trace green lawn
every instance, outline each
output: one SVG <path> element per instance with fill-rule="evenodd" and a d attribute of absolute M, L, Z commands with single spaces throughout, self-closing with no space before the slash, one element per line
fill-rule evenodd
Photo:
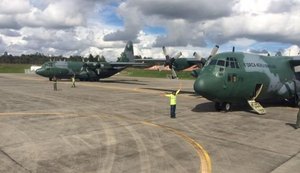
<path fill-rule="evenodd" d="M 24 69 L 29 69 L 31 65 L 29 64 L 0 64 L 0 73 L 24 73 Z"/>

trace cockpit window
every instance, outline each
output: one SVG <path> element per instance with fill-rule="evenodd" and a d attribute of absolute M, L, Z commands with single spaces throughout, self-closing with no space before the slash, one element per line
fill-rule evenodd
<path fill-rule="evenodd" d="M 218 60 L 217 65 L 222 66 L 226 65 L 225 64 L 225 61 L 223 60 Z"/>
<path fill-rule="evenodd" d="M 217 61 L 218 60 L 210 60 L 212 61 L 208 64 L 211 65 L 216 65 Z"/>
<path fill-rule="evenodd" d="M 226 67 L 235 68 L 239 68 L 239 63 L 238 63 L 236 58 L 234 57 L 227 57 L 226 60 Z"/>

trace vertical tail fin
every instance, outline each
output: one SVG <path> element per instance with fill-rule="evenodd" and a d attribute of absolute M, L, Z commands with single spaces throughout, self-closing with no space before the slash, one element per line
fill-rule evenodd
<path fill-rule="evenodd" d="M 134 62 L 134 54 L 133 45 L 132 41 L 128 41 L 125 47 L 122 57 L 122 61 L 128 61 L 126 62 L 130 61 L 128 62 Z"/>

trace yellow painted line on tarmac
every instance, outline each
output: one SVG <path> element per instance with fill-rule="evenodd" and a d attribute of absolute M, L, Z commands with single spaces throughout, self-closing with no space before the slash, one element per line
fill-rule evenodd
<path fill-rule="evenodd" d="M 112 116 L 104 115 L 104 117 L 111 118 L 113 117 L 130 121 L 139 122 L 142 124 L 150 126 L 164 129 L 169 131 L 175 134 L 180 137 L 185 141 L 191 144 L 197 152 L 198 156 L 199 156 L 201 168 L 199 171 L 201 173 L 211 173 L 212 169 L 211 164 L 211 160 L 208 153 L 205 150 L 198 142 L 193 139 L 182 132 L 168 126 L 156 124 L 148 121 L 140 121 L 125 117 L 125 116 L 118 115 Z M 71 113 L 48 112 L 0 112 L 0 116 L 3 115 L 75 115 Z"/>
<path fill-rule="evenodd" d="M 201 168 L 199 171 L 199 173 L 211 173 L 212 171 L 211 160 L 209 155 L 207 151 L 196 141 L 187 135 L 180 131 L 171 127 L 163 125 L 156 124 L 149 121 L 140 121 L 135 119 L 129 118 L 125 116 L 121 115 L 116 115 L 112 116 L 104 115 L 105 116 L 112 118 L 112 117 L 121 119 L 134 122 L 139 122 L 142 124 L 150 126 L 167 130 L 175 134 L 180 137 L 185 141 L 191 144 L 197 152 L 200 162 Z"/>
<path fill-rule="evenodd" d="M 173 128 L 166 126 L 152 123 L 152 122 L 145 121 L 141 122 L 146 125 L 148 125 L 160 128 L 165 129 L 172 132 L 178 136 L 182 138 L 187 142 L 191 144 L 197 152 L 200 159 L 200 161 L 201 169 L 198 171 L 201 173 L 211 173 L 212 171 L 211 163 L 211 159 L 210 159 L 209 155 L 203 147 L 196 141 L 182 132 Z"/>

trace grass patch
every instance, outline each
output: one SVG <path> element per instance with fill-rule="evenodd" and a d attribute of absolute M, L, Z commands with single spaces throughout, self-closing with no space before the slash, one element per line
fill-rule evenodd
<path fill-rule="evenodd" d="M 169 78 L 171 75 L 171 71 L 162 71 L 148 70 L 133 68 L 128 68 L 121 72 L 121 75 L 136 77 L 145 77 L 162 78 Z M 176 72 L 179 79 L 187 79 L 194 80 L 195 78 L 191 76 L 191 72 L 189 71 L 179 71 L 181 72 Z"/>
<path fill-rule="evenodd" d="M 24 69 L 29 69 L 31 65 L 29 64 L 0 64 L 0 73 L 24 73 Z"/>

